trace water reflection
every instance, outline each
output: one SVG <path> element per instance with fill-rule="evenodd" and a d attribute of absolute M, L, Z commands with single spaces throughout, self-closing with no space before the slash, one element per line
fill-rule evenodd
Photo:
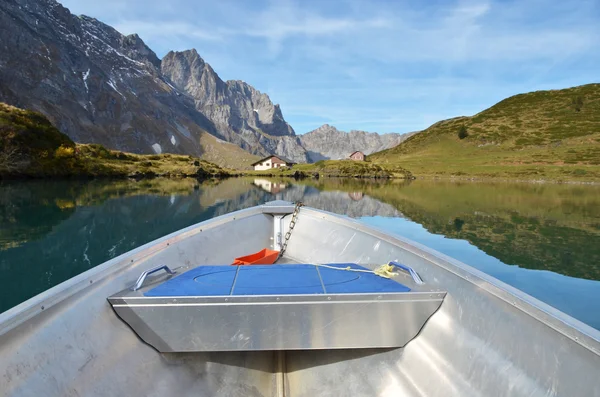
<path fill-rule="evenodd" d="M 285 189 L 288 185 L 288 183 L 281 181 L 276 181 L 265 179 L 254 179 L 253 184 L 257 186 L 270 193 L 276 194 L 280 192 Z"/>
<path fill-rule="evenodd" d="M 600 316 L 589 312 L 600 312 L 600 282 L 583 280 L 600 280 L 600 186 L 460 183 L 415 181 L 375 182 L 360 180 L 309 180 L 301 181 L 240 178 L 202 184 L 190 179 L 178 180 L 61 182 L 37 181 L 0 184 L 0 312 L 42 291 L 111 258 L 171 232 L 212 217 L 275 199 L 304 202 L 310 206 L 362 219 L 363 221 L 416 240 L 481 269 L 600 328 Z"/>
<path fill-rule="evenodd" d="M 352 192 L 349 192 L 348 195 L 353 201 L 360 201 L 364 197 L 364 193 L 361 191 L 356 191 Z"/>

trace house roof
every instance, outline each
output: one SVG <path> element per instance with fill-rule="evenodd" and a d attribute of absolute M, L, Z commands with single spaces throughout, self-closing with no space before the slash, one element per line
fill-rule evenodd
<path fill-rule="evenodd" d="M 257 165 L 258 164 L 264 161 L 274 157 L 279 159 L 287 164 L 296 164 L 296 162 L 294 162 L 284 157 L 276 155 L 270 155 L 268 156 L 263 158 L 251 164 L 251 166 Z"/>
<path fill-rule="evenodd" d="M 356 151 L 352 152 L 349 156 L 350 157 L 356 153 L 360 153 L 364 155 L 364 153 L 360 151 Z"/>

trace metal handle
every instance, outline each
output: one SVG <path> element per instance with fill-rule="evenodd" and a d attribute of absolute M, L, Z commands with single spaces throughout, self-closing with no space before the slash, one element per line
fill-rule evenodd
<path fill-rule="evenodd" d="M 154 268 L 145 271 L 140 275 L 135 284 L 131 289 L 135 291 L 139 290 L 142 287 L 145 280 L 147 276 L 153 273 L 157 272 L 161 270 L 165 270 L 167 273 L 172 275 L 175 274 L 167 265 L 161 265 Z"/>
<path fill-rule="evenodd" d="M 424 283 L 416 271 L 411 267 L 407 265 L 405 265 L 395 261 L 390 261 L 389 264 L 393 265 L 409 273 L 409 274 L 413 279 L 416 284 L 424 284 Z"/>

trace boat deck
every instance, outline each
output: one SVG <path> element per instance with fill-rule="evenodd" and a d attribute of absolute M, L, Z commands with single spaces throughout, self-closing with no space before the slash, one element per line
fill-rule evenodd
<path fill-rule="evenodd" d="M 150 276 L 146 286 L 142 280 L 135 288 L 124 290 L 110 297 L 109 301 L 118 315 L 145 341 L 162 352 L 237 351 L 270 350 L 327 349 L 401 347 L 414 338 L 428 319 L 441 305 L 446 293 L 432 290 L 409 274 L 400 271 L 393 279 L 381 277 L 366 267 L 353 263 L 323 264 L 286 264 L 240 266 L 222 265 L 202 265 L 189 269 L 179 268 L 173 274 Z"/>
<path fill-rule="evenodd" d="M 187 296 L 146 296 L 149 291 L 202 265 L 224 264 L 265 247 L 275 248 L 289 228 L 294 205 L 278 202 L 230 213 L 189 227 L 118 256 L 39 295 L 0 316 L 0 374 L 0 395 L 89 396 L 121 395 L 142 396 L 287 396 L 291 397 L 400 395 L 410 397 L 463 397 L 600 396 L 600 383 L 596 381 L 600 360 L 600 333 L 487 275 L 411 241 L 369 227 L 353 219 L 302 206 L 285 258 L 278 264 L 355 263 L 373 270 L 390 259 L 411 267 L 425 284 L 418 284 L 405 269 L 393 278 L 411 291 L 376 293 L 328 293 L 294 294 Z M 157 271 L 140 280 L 140 275 L 167 264 L 174 274 Z"/>

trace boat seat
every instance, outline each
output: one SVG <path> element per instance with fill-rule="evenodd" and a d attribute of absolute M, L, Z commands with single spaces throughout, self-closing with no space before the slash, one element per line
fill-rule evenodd
<path fill-rule="evenodd" d="M 441 305 L 446 292 L 429 289 L 410 268 L 404 267 L 408 274 L 401 272 L 392 279 L 379 276 L 365 267 L 352 263 L 332 264 L 290 264 L 235 266 L 228 265 L 198 266 L 186 271 L 174 273 L 167 267 L 158 267 L 145 273 L 151 273 L 166 269 L 170 275 L 152 278 L 144 287 L 145 274 L 133 288 L 124 290 L 108 298 L 115 312 L 146 342 L 161 352 L 241 351 L 314 349 L 379 348 L 402 347 L 416 336 L 426 321 Z"/>
<path fill-rule="evenodd" d="M 284 265 L 222 266 L 199 266 L 167 281 L 144 293 L 145 296 L 158 297 L 187 296 L 224 296 L 310 294 L 408 292 L 410 288 L 394 280 L 381 277 L 375 274 L 332 269 L 311 264 L 286 264 Z M 351 263 L 329 265 L 330 266 L 345 269 L 369 270 L 361 266 Z"/>

